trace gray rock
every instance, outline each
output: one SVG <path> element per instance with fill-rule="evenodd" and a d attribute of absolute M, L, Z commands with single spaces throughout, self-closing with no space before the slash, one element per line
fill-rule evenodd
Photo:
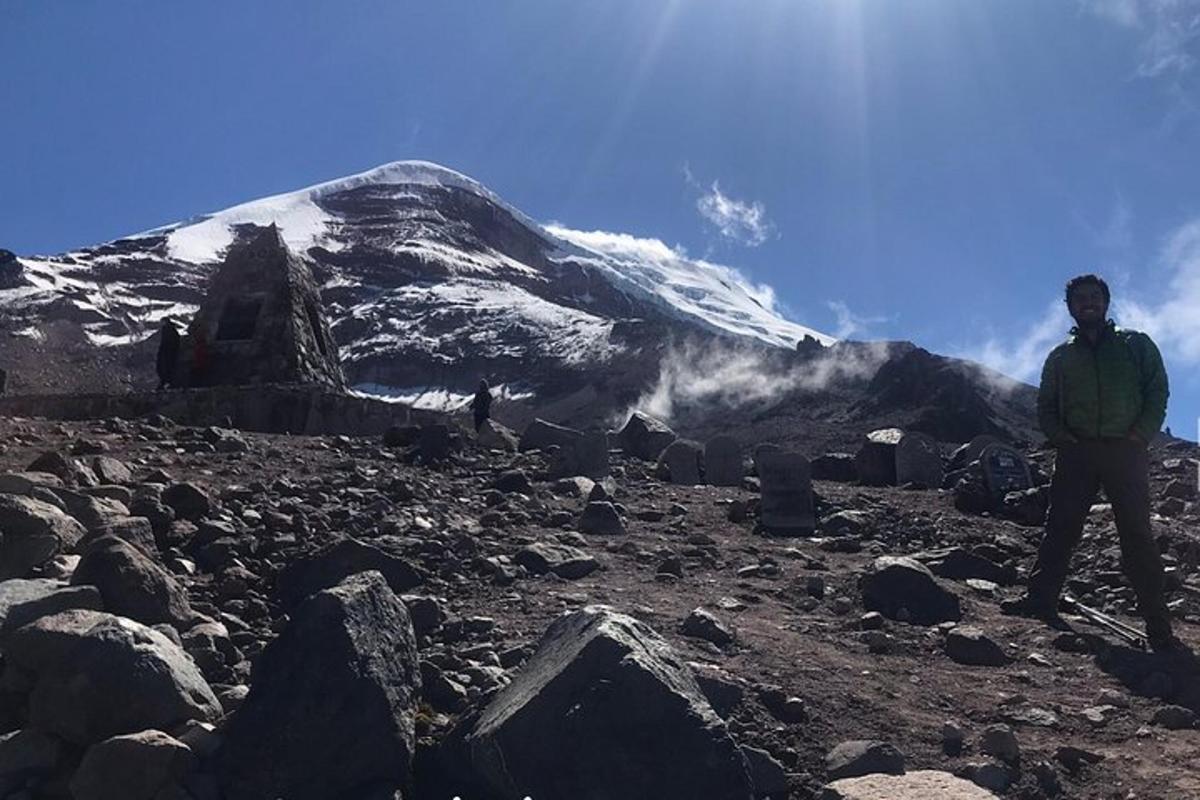
<path fill-rule="evenodd" d="M 473 768 L 490 790 L 503 797 L 584 798 L 615 797 L 686 797 L 695 800 L 749 800 L 753 792 L 746 762 L 723 724 L 706 701 L 689 670 L 659 635 L 641 622 L 602 607 L 590 607 L 557 619 L 548 629 L 528 662 L 485 708 L 464 741 Z"/>
<path fill-rule="evenodd" d="M 177 518 L 195 521 L 210 515 L 212 508 L 212 502 L 209 494 L 195 484 L 187 483 L 177 483 L 170 486 L 162 492 L 161 501 L 173 510 Z"/>
<path fill-rule="evenodd" d="M 92 462 L 92 469 L 103 484 L 124 485 L 132 483 L 133 479 L 132 473 L 128 466 L 116 459 L 108 456 L 96 456 Z"/>
<path fill-rule="evenodd" d="M 788 789 L 787 774 L 783 766 L 767 751 L 743 745 L 740 750 L 748 765 L 756 797 L 785 793 Z"/>
<path fill-rule="evenodd" d="M 926 565 L 934 575 L 948 579 L 965 580 L 973 578 L 987 580 L 1002 585 L 1010 585 L 1016 582 L 1018 576 L 1014 567 L 1001 565 L 985 557 L 958 547 L 950 547 L 913 554 L 913 558 Z"/>
<path fill-rule="evenodd" d="M 400 790 L 408 797 L 411 790 L 411 764 L 415 748 L 415 714 L 421 683 L 415 636 L 405 606 L 378 572 L 354 575 L 335 587 L 318 592 L 298 606 L 284 632 L 263 651 L 256 666 L 251 691 L 225 731 L 227 740 L 220 759 L 226 800 L 254 800 L 284 796 L 293 800 L 315 800 L 355 796 L 355 791 L 376 782 Z"/>
<path fill-rule="evenodd" d="M 104 536 L 89 545 L 71 579 L 73 586 L 92 585 L 100 591 L 106 610 L 148 625 L 169 623 L 179 626 L 187 625 L 194 616 L 185 590 L 170 573 L 148 558 L 142 551 L 117 536 Z"/>
<path fill-rule="evenodd" d="M 989 725 L 984 731 L 980 740 L 980 750 L 985 754 L 994 756 L 1010 764 L 1015 764 L 1019 762 L 1021 753 L 1019 744 L 1015 734 L 1010 726 L 1002 724 Z"/>
<path fill-rule="evenodd" d="M 998 796 L 971 782 L 942 771 L 922 770 L 899 775 L 875 774 L 835 781 L 824 787 L 818 796 L 818 800 L 996 800 Z"/>
<path fill-rule="evenodd" d="M 282 570 L 276 579 L 276 593 L 285 606 L 295 605 L 308 596 L 338 584 L 348 576 L 371 570 L 380 572 L 395 593 L 407 592 L 423 583 L 423 577 L 409 562 L 391 554 L 374 545 L 351 538 L 344 538 L 325 545 L 310 555 L 293 561 Z"/>
<path fill-rule="evenodd" d="M 905 773 L 905 758 L 901 752 L 892 745 L 881 741 L 867 740 L 853 740 L 840 743 L 826 755 L 826 773 L 830 780 L 857 777 L 873 773 L 882 773 L 898 775 Z"/>
<path fill-rule="evenodd" d="M 1007 765 L 992 763 L 972 763 L 965 766 L 962 771 L 971 781 L 983 788 L 996 793 L 1004 793 L 1012 784 L 1015 778 L 1013 771 Z"/>
<path fill-rule="evenodd" d="M 671 483 L 682 485 L 696 485 L 701 483 L 700 464 L 702 449 L 697 443 L 685 440 L 678 439 L 663 450 L 658 459 L 658 469 L 664 472 Z"/>
<path fill-rule="evenodd" d="M 31 496 L 35 488 L 44 488 L 53 490 L 63 488 L 63 481 L 54 474 L 43 472 L 11 472 L 0 474 L 0 494 L 13 494 Z"/>
<path fill-rule="evenodd" d="M 811 466 L 813 479 L 848 483 L 859 480 L 854 455 L 847 453 L 826 453 L 812 460 Z"/>
<path fill-rule="evenodd" d="M 498 422 L 489 419 L 483 422 L 476 435 L 476 441 L 481 447 L 508 452 L 516 452 L 518 448 L 518 439 L 513 431 Z"/>
<path fill-rule="evenodd" d="M 63 747 L 59 740 L 43 732 L 32 729 L 14 731 L 0 735 L 0 796 L 5 796 L 23 785 L 27 779 L 48 776 L 63 758 Z"/>
<path fill-rule="evenodd" d="M 61 581 L 52 579 L 11 579 L 0 582 L 0 640 L 8 632 L 31 622 L 41 617 L 72 609 L 101 610 L 102 602 L 99 591 L 92 587 L 72 587 Z"/>
<path fill-rule="evenodd" d="M 881 556 L 875 560 L 869 573 L 861 578 L 860 585 L 864 606 L 869 610 L 877 611 L 892 619 L 899 619 L 906 614 L 908 620 L 921 625 L 930 625 L 948 621 L 956 621 L 961 618 L 960 602 L 955 594 L 938 583 L 929 569 L 916 560 L 907 557 Z"/>
<path fill-rule="evenodd" d="M 593 501 L 586 505 L 579 521 L 579 530 L 585 534 L 602 535 L 621 535 L 626 532 L 624 524 L 614 505 L 610 502 Z"/>
<path fill-rule="evenodd" d="M 904 434 L 896 445 L 895 454 L 895 471 L 897 484 L 926 489 L 940 489 L 943 481 L 943 465 L 937 441 L 930 436 L 916 431 L 909 431 Z"/>
<path fill-rule="evenodd" d="M 1195 712 L 1188 708 L 1176 705 L 1169 705 L 1158 708 L 1151 719 L 1151 724 L 1156 725 L 1172 730 L 1180 730 L 1194 728 L 1198 719 Z"/>
<path fill-rule="evenodd" d="M 664 423 L 641 412 L 634 412 L 621 430 L 616 435 L 617 443 L 626 454 L 647 461 L 657 461 L 663 450 L 677 438 L 674 432 Z"/>
<path fill-rule="evenodd" d="M 532 496 L 534 490 L 527 473 L 522 470 L 511 470 L 502 473 L 497 477 L 493 484 L 498 491 L 506 493 L 520 493 Z"/>
<path fill-rule="evenodd" d="M 528 570 L 531 574 L 540 575 L 552 572 L 565 579 L 575 579 L 584 577 L 598 568 L 599 564 L 595 559 L 579 548 L 558 544 L 538 542 L 524 548 L 516 553 L 514 561 Z"/>
<path fill-rule="evenodd" d="M 83 538 L 85 532 L 82 525 L 55 506 L 31 498 L 13 495 L 0 495 L 0 579 L 25 576 L 31 568 L 44 564 L 56 555 L 71 549 Z"/>
<path fill-rule="evenodd" d="M 54 492 L 63 500 L 69 514 L 82 524 L 89 532 L 129 517 L 129 508 L 114 500 L 94 496 L 66 489 Z"/>
<path fill-rule="evenodd" d="M 144 517 L 127 517 L 98 527 L 90 531 L 85 543 L 85 547 L 92 541 L 107 536 L 111 536 L 122 539 L 135 547 L 145 555 L 153 559 L 159 557 L 159 552 L 150 520 Z"/>
<path fill-rule="evenodd" d="M 185 744 L 158 730 L 148 730 L 111 738 L 90 746 L 70 782 L 71 795 L 76 800 L 153 800 L 171 795 L 166 793 L 173 787 L 178 791 L 185 776 L 197 767 L 197 759 Z"/>
<path fill-rule="evenodd" d="M 709 439 L 704 448 L 705 480 L 709 485 L 737 487 L 741 485 L 746 472 L 741 444 L 731 436 L 719 435 Z"/>
<path fill-rule="evenodd" d="M 855 457 L 855 466 L 860 482 L 865 485 L 880 486 L 896 484 L 896 449 L 905 432 L 897 428 L 874 430 L 864 438 Z"/>
<path fill-rule="evenodd" d="M 685 619 L 681 625 L 680 631 L 682 635 L 707 641 L 721 648 L 733 643 L 735 637 L 733 632 L 711 613 L 701 608 L 695 608 Z"/>
<path fill-rule="evenodd" d="M 1003 666 L 1011 661 L 1000 645 L 991 639 L 979 628 L 968 625 L 960 625 L 948 631 L 944 644 L 945 653 L 953 660 L 962 664 L 982 666 Z"/>
<path fill-rule="evenodd" d="M 90 744 L 113 736 L 152 728 L 167 729 L 187 719 L 214 721 L 223 713 L 220 704 L 192 660 L 164 635 L 135 621 L 97 611 L 71 610 L 41 618 L 8 634 L 4 658 L 28 675 L 34 686 L 29 699 L 30 722 L 37 727 L 79 744 Z"/>
<path fill-rule="evenodd" d="M 568 427 L 554 424 L 541 419 L 535 419 L 525 430 L 520 437 L 519 448 L 522 452 L 533 450 L 545 450 L 552 446 L 564 447 L 571 446 L 582 435 L 581 431 Z"/>
<path fill-rule="evenodd" d="M 91 469 L 77 460 L 54 451 L 49 451 L 41 455 L 27 467 L 26 472 L 40 472 L 53 474 L 60 478 L 66 486 L 78 486 L 82 487 L 99 485 L 100 481 Z"/>

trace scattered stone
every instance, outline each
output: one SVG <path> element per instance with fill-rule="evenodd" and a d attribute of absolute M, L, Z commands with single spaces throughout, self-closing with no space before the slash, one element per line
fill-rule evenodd
<path fill-rule="evenodd" d="M 997 795 L 971 782 L 942 771 L 922 770 L 899 775 L 867 775 L 862 777 L 837 780 L 824 787 L 818 796 L 818 800 L 935 800 L 996 800 Z"/>
<path fill-rule="evenodd" d="M 192 483 L 177 483 L 170 486 L 162 492 L 162 502 L 173 510 L 178 518 L 193 521 L 199 520 L 209 515 L 212 508 L 211 500 L 207 492 Z"/>
<path fill-rule="evenodd" d="M 98 485 L 100 481 L 91 469 L 77 460 L 69 458 L 55 451 L 49 451 L 41 455 L 25 469 L 29 472 L 51 473 L 61 479 L 66 486 L 77 486 L 84 487 Z"/>
<path fill-rule="evenodd" d="M 72 587 L 59 580 L 43 578 L 39 579 L 13 579 L 0 581 L 0 640 L 7 631 L 14 630 L 41 617 L 72 609 L 100 610 L 102 606 L 101 594 L 93 587 Z"/>
<path fill-rule="evenodd" d="M 1151 719 L 1151 724 L 1163 727 L 1169 730 L 1181 730 L 1196 727 L 1197 717 L 1195 712 L 1188 708 L 1176 705 L 1168 705 L 1158 708 Z"/>
<path fill-rule="evenodd" d="M 55 506 L 32 498 L 13 495 L 0 495 L 0 579 L 25 576 L 31 568 L 44 564 L 58 554 L 71 549 L 83 538 L 85 532 L 83 526 Z"/>
<path fill-rule="evenodd" d="M 1020 749 L 1018 741 L 1014 732 L 1008 725 L 996 724 L 987 727 L 983 732 L 980 742 L 980 750 L 985 754 L 994 756 L 1010 764 L 1017 764 L 1020 760 Z"/>
<path fill-rule="evenodd" d="M 595 479 L 603 478 L 609 474 L 609 443 L 608 434 L 604 431 L 593 431 L 580 434 L 573 442 L 554 448 L 547 470 L 550 479 L 580 475 Z"/>
<path fill-rule="evenodd" d="M 1064 745 L 1057 748 L 1054 754 L 1054 759 L 1063 764 L 1069 773 L 1076 774 L 1085 766 L 1099 763 L 1104 760 L 1104 755 L 1086 750 L 1072 745 Z"/>
<path fill-rule="evenodd" d="M 1001 506 L 999 510 L 1001 515 L 1008 519 L 1029 527 L 1039 527 L 1044 524 L 1049 502 L 1049 486 L 1043 486 L 1026 489 L 1010 491 L 1004 494 Z"/>
<path fill-rule="evenodd" d="M 32 496 L 35 489 L 41 488 L 55 490 L 63 488 L 63 481 L 54 474 L 43 472 L 11 472 L 0 474 L 0 494 L 12 494 L 28 496 Z"/>
<path fill-rule="evenodd" d="M 169 729 L 189 718 L 215 722 L 222 714 L 221 706 L 191 658 L 162 633 L 125 618 L 97 611 L 71 610 L 41 618 L 7 635 L 4 658 L 29 675 L 34 687 L 29 699 L 29 718 L 33 725 L 78 744 L 90 744 L 113 736 L 150 729 Z"/>
<path fill-rule="evenodd" d="M 197 767 L 197 759 L 187 745 L 158 730 L 145 731 L 114 737 L 93 745 L 87 750 L 79 767 L 70 781 L 71 795 L 76 800 L 153 800 L 180 794 L 182 779 Z"/>
<path fill-rule="evenodd" d="M 733 632 L 712 614 L 701 608 L 695 608 L 681 624 L 680 632 L 685 636 L 702 639 L 720 647 L 725 647 L 733 643 L 735 637 Z"/>
<path fill-rule="evenodd" d="M 894 556 L 880 556 L 873 564 L 871 571 L 859 581 L 864 605 L 867 609 L 878 611 L 890 619 L 899 620 L 904 617 L 918 625 L 931 625 L 949 621 L 958 621 L 961 617 L 960 601 L 956 595 L 939 584 L 929 569 L 914 559 Z"/>
<path fill-rule="evenodd" d="M 450 428 L 447 424 L 427 424 L 421 426 L 418 437 L 418 450 L 424 463 L 429 464 L 436 464 L 444 461 L 449 457 L 454 444 Z"/>
<path fill-rule="evenodd" d="M 944 645 L 945 652 L 951 659 L 961 664 L 981 666 L 1002 666 L 1008 664 L 1011 660 L 1000 645 L 987 636 L 978 627 L 967 625 L 958 625 L 947 633 Z"/>
<path fill-rule="evenodd" d="M 538 542 L 524 548 L 516 553 L 513 560 L 534 575 L 541 575 L 552 572 L 560 577 L 570 580 L 581 578 L 590 574 L 599 567 L 598 561 L 582 550 L 567 545 Z"/>
<path fill-rule="evenodd" d="M 622 535 L 626 532 L 624 524 L 614 505 L 610 502 L 593 501 L 586 505 L 579 521 L 579 528 L 582 533 L 596 535 Z"/>
<path fill-rule="evenodd" d="M 480 446 L 488 449 L 509 452 L 517 452 L 519 445 L 518 438 L 512 430 L 493 420 L 488 419 L 483 422 L 476 434 L 476 441 Z"/>
<path fill-rule="evenodd" d="M 74 586 L 93 585 L 100 591 L 106 611 L 127 617 L 147 625 L 170 623 L 181 626 L 189 622 L 194 616 L 185 590 L 170 573 L 152 561 L 137 548 L 116 536 L 103 536 L 89 545 L 74 573 L 71 582 Z"/>
<path fill-rule="evenodd" d="M 826 755 L 826 775 L 831 780 L 857 777 L 874 773 L 898 775 L 905 773 L 905 758 L 901 752 L 892 745 L 881 741 L 867 740 L 853 740 L 840 743 Z"/>
<path fill-rule="evenodd" d="M 539 450 L 546 450 L 553 446 L 564 447 L 572 446 L 582 435 L 581 431 L 571 428 L 554 424 L 541 419 L 536 419 L 528 425 L 520 437 L 519 446 L 520 451 Z"/>
<path fill-rule="evenodd" d="M 508 686 L 500 690 L 478 718 L 464 743 L 474 769 L 493 792 L 502 797 L 687 797 L 696 800 L 749 800 L 753 792 L 746 761 L 684 664 L 659 635 L 641 622 L 595 605 L 560 618 L 549 627 L 533 655 Z M 570 763 L 571 769 L 547 768 Z"/>
<path fill-rule="evenodd" d="M 118 485 L 125 485 L 133 482 L 132 470 L 122 462 L 114 458 L 106 456 L 98 456 L 92 460 L 92 469 L 103 484 Z"/>
<path fill-rule="evenodd" d="M 354 790 L 378 781 L 408 796 L 411 791 L 411 764 L 415 749 L 415 714 L 421 683 L 415 638 L 406 608 L 377 571 L 352 576 L 333 588 L 322 590 L 298 606 L 283 633 L 263 651 L 256 665 L 250 693 L 226 729 L 221 770 L 226 800 L 250 800 L 283 796 L 300 800 L 353 796 Z"/>
<path fill-rule="evenodd" d="M 61 742 L 53 736 L 31 728 L 0 734 L 0 794 L 12 798 L 20 795 L 9 794 L 23 785 L 27 779 L 48 776 L 63 759 L 63 748 Z"/>
<path fill-rule="evenodd" d="M 966 733 L 956 722 L 948 721 L 942 725 L 942 744 L 943 750 L 947 755 L 956 756 L 961 753 L 966 739 Z"/>
<path fill-rule="evenodd" d="M 970 780 L 979 786 L 998 794 L 1003 794 L 1012 784 L 1015 778 L 1013 772 L 1008 766 L 994 763 L 974 763 L 965 765 L 963 772 Z"/>
<path fill-rule="evenodd" d="M 783 766 L 767 751 L 743 745 L 740 750 L 748 765 L 755 797 L 762 797 L 786 792 L 788 788 L 787 775 Z"/>
<path fill-rule="evenodd" d="M 352 538 L 343 538 L 323 546 L 309 555 L 291 562 L 279 574 L 276 581 L 276 593 L 285 607 L 293 606 L 312 594 L 337 585 L 349 576 L 366 571 L 380 572 L 395 593 L 407 592 L 423 583 L 423 577 L 410 563 L 375 546 Z"/>
<path fill-rule="evenodd" d="M 1014 567 L 1001 565 L 985 557 L 958 547 L 952 547 L 916 553 L 912 557 L 926 565 L 935 576 L 956 580 L 979 579 L 988 580 L 1000 585 L 1010 585 L 1016 582 L 1017 574 Z"/>
<path fill-rule="evenodd" d="M 521 470 L 512 470 L 500 474 L 493 484 L 498 491 L 506 493 L 520 493 L 531 496 L 534 492 L 532 484 L 527 474 Z"/>

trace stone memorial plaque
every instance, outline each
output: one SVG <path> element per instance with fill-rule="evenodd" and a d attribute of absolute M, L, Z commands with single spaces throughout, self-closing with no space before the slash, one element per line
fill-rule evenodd
<path fill-rule="evenodd" d="M 896 446 L 895 457 L 896 483 L 900 485 L 911 484 L 920 488 L 931 489 L 940 488 L 943 481 L 943 465 L 939 446 L 937 441 L 926 434 L 918 432 L 906 432 Z"/>
<path fill-rule="evenodd" d="M 989 492 L 996 498 L 1003 498 L 1007 492 L 1025 490 L 1031 488 L 1032 480 L 1028 463 L 1022 454 L 1016 450 L 1003 444 L 991 444 L 983 450 L 980 458 Z"/>
<path fill-rule="evenodd" d="M 964 467 L 981 458 L 983 452 L 988 446 L 996 444 L 1004 445 L 1003 440 L 991 434 L 982 434 L 974 437 L 971 441 L 955 451 L 953 458 L 953 464 L 956 468 Z"/>
<path fill-rule="evenodd" d="M 896 447 L 904 435 L 903 431 L 897 428 L 874 430 L 865 437 L 855 457 L 855 463 L 860 483 L 873 486 L 895 485 L 897 481 L 896 470 Z"/>
<path fill-rule="evenodd" d="M 811 532 L 815 526 L 810 463 L 803 455 L 793 452 L 760 450 L 755 453 L 761 486 L 760 519 L 762 527 L 768 531 L 784 533 L 800 533 Z"/>
<path fill-rule="evenodd" d="M 740 486 L 745 473 L 742 447 L 735 438 L 724 435 L 717 435 L 706 443 L 704 455 L 706 483 L 716 486 Z"/>

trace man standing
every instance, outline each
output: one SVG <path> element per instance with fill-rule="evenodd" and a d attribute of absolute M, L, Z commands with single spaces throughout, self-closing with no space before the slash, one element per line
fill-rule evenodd
<path fill-rule="evenodd" d="M 1158 434 L 1165 416 L 1168 393 L 1167 377 L 1158 348 L 1146 334 L 1117 327 L 1106 317 L 1110 301 L 1109 287 L 1100 277 L 1090 274 L 1073 278 L 1066 286 L 1066 304 L 1076 324 L 1068 340 L 1051 351 L 1043 368 L 1038 397 L 1039 425 L 1056 453 L 1045 532 L 1025 596 L 1000 604 L 1003 613 L 1057 620 L 1057 604 L 1072 556 L 1098 488 L 1102 486 L 1113 507 L 1119 537 L 1123 568 L 1134 589 L 1151 647 L 1159 652 L 1178 649 L 1163 596 L 1164 573 L 1161 559 L 1151 531 L 1147 444 Z"/>
<path fill-rule="evenodd" d="M 480 430 L 484 422 L 490 418 L 490 409 L 493 399 L 491 394 L 489 385 L 486 379 L 481 379 L 479 386 L 471 404 L 476 432 Z"/>
<path fill-rule="evenodd" d="M 160 331 L 160 339 L 156 362 L 156 369 L 159 380 L 158 390 L 161 390 L 175 383 L 175 375 L 180 348 L 181 338 L 171 319 L 164 318 Z"/>

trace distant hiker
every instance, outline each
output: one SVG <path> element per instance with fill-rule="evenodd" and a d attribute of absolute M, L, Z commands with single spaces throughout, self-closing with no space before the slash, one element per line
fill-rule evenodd
<path fill-rule="evenodd" d="M 1148 642 L 1155 651 L 1175 651 L 1184 647 L 1174 636 L 1163 594 L 1164 578 L 1163 564 L 1151 530 L 1147 448 L 1165 419 L 1169 382 L 1157 347 L 1146 333 L 1117 328 L 1107 316 L 1110 300 L 1109 286 L 1100 278 L 1090 274 L 1077 277 L 1066 284 L 1066 304 L 1076 324 L 1067 341 L 1052 350 L 1043 366 L 1037 404 L 1039 425 L 1056 452 L 1045 531 L 1025 596 L 1001 603 L 1002 612 L 1056 622 L 1059 596 L 1067 576 L 1071 554 L 1081 538 L 1083 527 L 1099 486 L 1103 488 L 1114 510 L 1124 570 L 1137 596 L 1139 612 L 1145 620 Z"/>
<path fill-rule="evenodd" d="M 6 390 L 7 377 L 7 373 L 4 369 L 0 368 L 0 394 L 4 394 Z"/>
<path fill-rule="evenodd" d="M 181 338 L 172 320 L 164 319 L 160 332 L 161 336 L 156 361 L 156 368 L 159 381 L 158 390 L 163 389 L 175 383 L 175 372 L 180 348 Z"/>
<path fill-rule="evenodd" d="M 476 433 L 480 430 L 484 422 L 488 420 L 490 415 L 490 408 L 493 400 L 487 380 L 482 379 L 472 401 L 471 406 L 473 413 Z"/>

